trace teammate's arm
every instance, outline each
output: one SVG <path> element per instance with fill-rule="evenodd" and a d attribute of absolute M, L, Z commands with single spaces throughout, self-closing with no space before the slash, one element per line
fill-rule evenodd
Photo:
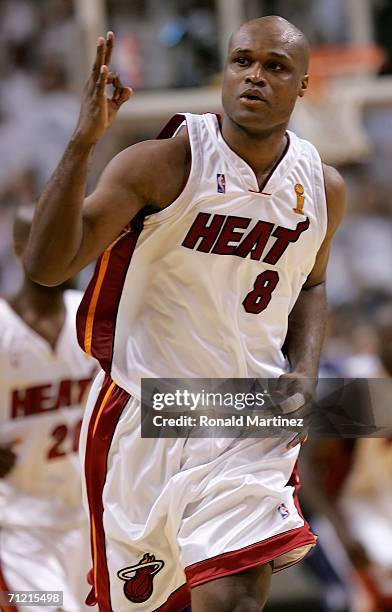
<path fill-rule="evenodd" d="M 314 266 L 303 287 L 289 317 L 288 330 L 284 348 L 290 363 L 291 371 L 281 377 L 281 382 L 290 388 L 290 394 L 299 391 L 304 395 L 305 399 L 310 399 L 313 394 L 317 379 L 321 350 L 324 338 L 327 318 L 327 303 L 325 281 L 331 241 L 343 217 L 346 206 L 346 190 L 344 182 L 340 174 L 334 168 L 324 165 L 324 172 L 327 203 L 328 221 L 326 236 L 317 254 Z M 289 446 L 294 446 L 301 438 L 301 434 L 292 440 Z"/>
<path fill-rule="evenodd" d="M 131 90 L 123 86 L 117 75 L 108 71 L 108 67 L 115 37 L 109 31 L 107 39 L 99 38 L 96 58 L 90 77 L 85 88 L 78 125 L 61 161 L 52 176 L 38 203 L 30 234 L 29 242 L 24 257 L 25 270 L 33 280 L 44 285 L 56 285 L 71 277 L 99 255 L 118 235 L 134 216 L 147 204 L 153 204 L 161 208 L 171 203 L 180 193 L 186 181 L 186 170 L 189 166 L 189 140 L 184 130 L 177 138 L 159 141 L 145 141 L 125 150 L 112 160 L 104 172 L 93 194 L 85 198 L 86 184 L 90 157 L 96 143 L 111 125 L 120 107 L 131 96 Z M 113 86 L 112 98 L 107 97 L 105 91 L 108 84 Z"/>

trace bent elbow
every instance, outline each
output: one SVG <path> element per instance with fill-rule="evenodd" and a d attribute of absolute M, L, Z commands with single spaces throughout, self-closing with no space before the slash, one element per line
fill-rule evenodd
<path fill-rule="evenodd" d="M 23 258 L 23 265 L 25 272 L 26 276 L 33 282 L 37 284 L 49 287 L 57 286 L 68 280 L 68 276 L 59 274 L 59 270 L 53 271 L 43 265 L 39 262 L 35 262 L 30 258 Z"/>

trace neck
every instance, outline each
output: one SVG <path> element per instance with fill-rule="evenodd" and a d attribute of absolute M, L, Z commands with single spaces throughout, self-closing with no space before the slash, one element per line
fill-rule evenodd
<path fill-rule="evenodd" d="M 225 114 L 222 123 L 222 136 L 231 149 L 247 162 L 258 177 L 267 174 L 272 169 L 283 153 L 287 144 L 286 132 L 287 124 L 281 125 L 269 130 L 259 130 L 253 133 L 246 130 L 234 122 Z"/>
<path fill-rule="evenodd" d="M 14 309 L 20 314 L 27 311 L 36 313 L 38 315 L 48 315 L 58 313 L 64 310 L 64 289 L 62 286 L 52 287 L 45 287 L 37 284 L 25 277 L 22 285 L 19 290 L 14 296 L 10 298 L 9 302 Z"/>

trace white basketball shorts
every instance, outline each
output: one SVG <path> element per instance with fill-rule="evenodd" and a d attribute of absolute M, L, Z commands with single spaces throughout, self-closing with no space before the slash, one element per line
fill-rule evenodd
<path fill-rule="evenodd" d="M 315 543 L 316 539 L 301 515 L 296 495 L 299 485 L 295 469 L 300 446 L 287 451 L 286 442 L 278 439 L 142 439 L 140 433 L 140 403 L 112 381 L 110 377 L 100 373 L 92 386 L 82 429 L 80 449 L 84 457 L 87 497 L 90 516 L 93 565 L 91 576 L 92 589 L 87 601 L 92 604 L 98 602 L 100 612 L 144 611 L 179 612 L 190 604 L 190 588 L 262 564 L 272 561 L 275 572 L 301 560 Z"/>
<path fill-rule="evenodd" d="M 61 609 L 65 612 L 81 612 L 89 609 L 84 603 L 86 588 L 86 574 L 89 568 L 91 556 L 88 547 L 88 528 L 87 523 L 63 530 L 39 527 L 24 528 L 8 526 L 0 529 L 0 591 L 10 592 L 21 591 L 60 591 L 63 596 L 63 605 L 50 605 L 44 606 L 39 604 L 18 606 L 16 602 L 0 609 L 6 612 L 38 612 L 42 610 L 49 612 L 56 612 Z M 27 514 L 30 508 L 26 508 Z"/>

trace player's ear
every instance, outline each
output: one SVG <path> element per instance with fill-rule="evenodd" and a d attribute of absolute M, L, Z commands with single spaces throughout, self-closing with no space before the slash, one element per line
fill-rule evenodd
<path fill-rule="evenodd" d="M 299 97 L 303 97 L 305 94 L 308 88 L 309 84 L 309 75 L 307 74 L 305 74 L 302 78 L 301 80 L 300 87 L 298 95 Z"/>

